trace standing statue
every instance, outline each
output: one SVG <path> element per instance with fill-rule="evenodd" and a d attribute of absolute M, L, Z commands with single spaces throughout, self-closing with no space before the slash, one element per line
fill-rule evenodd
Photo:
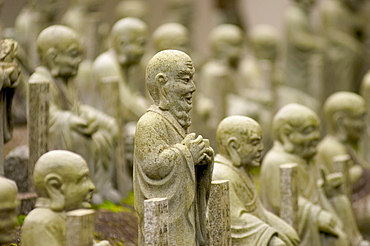
<path fill-rule="evenodd" d="M 16 216 L 16 211 L 18 206 L 17 191 L 17 187 L 14 181 L 0 176 L 0 219 L 1 217 L 0 226 L 0 245 L 12 242 L 14 238 L 17 219 Z"/>
<path fill-rule="evenodd" d="M 135 139 L 134 162 L 134 184 L 135 208 L 139 217 L 139 245 L 144 245 L 144 230 L 143 226 L 144 200 L 146 199 L 166 197 L 169 202 L 169 245 L 183 246 L 208 245 L 208 237 L 206 231 L 206 211 L 213 167 L 213 149 L 209 146 L 209 142 L 201 136 L 194 133 L 188 133 L 188 129 L 191 124 L 190 110 L 192 109 L 192 98 L 196 88 L 193 80 L 194 70 L 191 58 L 183 52 L 175 50 L 166 50 L 158 53 L 149 61 L 146 72 L 146 84 L 154 103 L 140 119 L 137 124 Z"/>
<path fill-rule="evenodd" d="M 69 151 L 59 150 L 55 150 L 46 153 L 39 158 L 35 165 L 33 177 L 36 191 L 38 196 L 35 207 L 27 216 L 22 227 L 21 240 L 23 246 L 68 246 L 66 243 L 66 212 L 77 209 L 84 208 L 90 208 L 90 201 L 95 188 L 90 179 L 88 167 L 85 160 L 80 156 Z M 110 244 L 106 241 L 102 241 L 98 243 L 94 242 L 94 246 L 109 246 Z"/>
<path fill-rule="evenodd" d="M 4 174 L 4 170 L 3 162 L 4 160 L 3 145 L 11 139 L 12 135 L 13 128 L 12 111 L 12 106 L 13 98 L 15 93 L 15 89 L 19 83 L 20 68 L 19 67 L 15 60 L 18 46 L 14 40 L 8 39 L 2 39 L 0 42 L 0 108 L 1 121 L 0 142 L 0 174 Z"/>
<path fill-rule="evenodd" d="M 350 183 L 348 188 L 352 191 L 353 209 L 354 210 L 359 228 L 364 235 L 369 236 L 370 226 L 368 212 L 370 209 L 369 205 L 370 197 L 370 184 L 369 180 L 370 174 L 369 164 L 363 159 L 359 153 L 359 146 L 366 132 L 366 111 L 365 100 L 360 95 L 350 92 L 336 92 L 327 99 L 324 105 L 324 114 L 327 127 L 328 133 L 318 146 L 317 162 L 328 175 L 334 172 L 333 157 L 341 155 L 349 155 L 352 161 L 352 165 L 349 168 Z M 355 219 L 351 218 L 342 218 L 343 221 L 346 221 L 346 225 L 360 242 L 363 236 L 359 233 Z M 339 216 L 347 216 L 347 214 L 338 211 Z M 341 204 L 333 202 L 334 206 L 337 207 Z"/>
<path fill-rule="evenodd" d="M 277 215 L 280 214 L 281 197 L 280 188 L 280 173 L 279 168 L 281 164 L 294 163 L 298 164 L 297 174 L 298 184 L 298 234 L 301 240 L 300 245 L 304 246 L 339 245 L 350 245 L 347 235 L 343 231 L 343 226 L 341 221 L 334 212 L 322 191 L 316 185 L 318 178 L 318 172 L 313 159 L 317 151 L 316 147 L 320 136 L 319 129 L 319 120 L 317 115 L 311 110 L 303 105 L 295 104 L 288 104 L 279 110 L 273 119 L 272 126 L 275 141 L 272 149 L 268 151 L 262 163 L 260 179 L 260 196 L 263 203 L 267 209 Z"/>
<path fill-rule="evenodd" d="M 215 155 L 215 162 L 212 180 L 229 180 L 230 188 L 231 235 L 233 245 L 259 245 L 263 246 L 284 245 L 299 245 L 299 238 L 294 229 L 283 220 L 272 213 L 266 210 L 260 201 L 250 173 L 250 170 L 260 165 L 261 155 L 263 149 L 262 136 L 262 131 L 258 123 L 250 118 L 242 116 L 231 116 L 222 120 L 217 129 L 217 141 L 219 154 Z"/>
<path fill-rule="evenodd" d="M 194 125 L 202 134 L 210 139 L 212 144 L 215 137 L 217 127 L 221 120 L 228 115 L 228 96 L 231 94 L 238 94 L 244 86 L 241 84 L 240 77 L 238 70 L 239 63 L 243 54 L 244 40 L 243 31 L 237 26 L 230 24 L 222 24 L 214 28 L 210 34 L 209 40 L 212 50 L 212 58 L 202 66 L 200 74 L 199 94 L 196 106 L 199 121 Z"/>
<path fill-rule="evenodd" d="M 78 36 L 73 30 L 67 27 L 59 25 L 55 25 L 47 28 L 41 32 L 37 40 L 37 44 L 41 62 L 41 66 L 37 67 L 35 71 L 30 78 L 28 82 L 50 82 L 49 131 L 48 146 L 50 150 L 55 149 L 65 149 L 73 151 L 81 155 L 88 161 L 90 169 L 92 173 L 93 180 L 97 187 L 97 194 L 94 195 L 93 203 L 101 203 L 106 199 L 116 203 L 120 203 L 120 195 L 113 189 L 111 180 L 113 171 L 115 158 L 115 150 L 118 134 L 118 127 L 116 121 L 107 115 L 91 107 L 79 103 L 78 98 L 74 95 L 75 91 L 73 81 L 74 76 L 76 76 L 81 58 L 81 47 Z"/>
<path fill-rule="evenodd" d="M 361 69 L 361 61 L 363 56 L 364 48 L 362 43 L 363 29 L 361 21 L 361 15 L 357 13 L 355 6 L 352 4 L 357 1 L 347 0 L 329 0 L 323 2 L 320 9 L 321 15 L 322 32 L 326 42 L 326 46 L 324 50 L 324 88 L 325 98 L 337 91 L 358 91 L 359 84 L 356 80 L 357 74 Z"/>
<path fill-rule="evenodd" d="M 137 121 L 139 117 L 143 115 L 148 105 L 147 99 L 139 93 L 139 85 L 135 84 L 136 80 L 135 78 L 130 76 L 131 68 L 138 65 L 144 53 L 147 30 L 147 26 L 142 20 L 129 17 L 117 21 L 112 28 L 110 36 L 111 40 L 111 48 L 97 57 L 93 64 L 93 77 L 95 86 L 100 82 L 101 78 L 115 76 L 119 77 L 119 89 L 121 105 L 121 109 L 125 122 L 132 121 Z M 135 74 L 135 76 L 139 76 L 139 74 Z"/>
<path fill-rule="evenodd" d="M 291 4 L 285 14 L 285 21 L 286 59 L 286 77 L 287 85 L 305 92 L 310 92 L 310 88 L 312 81 L 312 76 L 310 66 L 311 55 L 315 52 L 317 52 L 320 47 L 320 41 L 313 31 L 313 27 L 311 26 L 310 15 L 311 10 L 316 0 L 305 1 L 307 0 L 291 0 Z"/>

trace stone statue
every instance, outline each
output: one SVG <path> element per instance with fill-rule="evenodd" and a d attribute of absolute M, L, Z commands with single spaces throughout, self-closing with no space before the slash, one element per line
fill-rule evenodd
<path fill-rule="evenodd" d="M 333 211 L 334 210 L 320 188 L 316 185 L 318 178 L 318 170 L 313 160 L 317 150 L 316 146 L 320 137 L 318 116 L 311 110 L 303 105 L 295 104 L 289 104 L 280 109 L 275 116 L 272 123 L 273 135 L 275 140 L 272 149 L 268 151 L 262 163 L 260 179 L 260 196 L 263 203 L 268 210 L 278 215 L 280 211 L 281 198 L 280 193 L 280 173 L 279 168 L 281 164 L 292 163 L 298 164 L 297 174 L 298 184 L 298 234 L 301 240 L 300 245 L 350 245 L 347 235 L 343 231 L 343 225 L 341 221 Z"/>
<path fill-rule="evenodd" d="M 193 1 L 189 0 L 168 0 L 167 3 L 166 18 L 166 22 L 175 22 L 183 25 L 188 28 L 191 28 L 193 18 L 194 14 L 194 5 Z"/>
<path fill-rule="evenodd" d="M 192 109 L 192 98 L 196 88 L 193 80 L 194 70 L 191 58 L 183 52 L 175 50 L 166 50 L 158 53 L 149 61 L 146 72 L 146 84 L 154 103 L 140 119 L 137 124 L 135 138 L 134 163 L 134 184 L 135 208 L 139 217 L 139 246 L 144 244 L 143 212 L 145 199 L 167 197 L 169 204 L 169 245 L 175 245 L 179 246 L 186 245 L 208 245 L 208 239 L 206 231 L 206 211 L 213 167 L 213 151 L 206 139 L 193 133 L 188 134 L 188 129 L 191 124 L 190 110 Z"/>
<path fill-rule="evenodd" d="M 3 144 L 7 142 L 11 139 L 12 135 L 13 126 L 12 113 L 12 104 L 15 90 L 19 83 L 20 68 L 15 60 L 18 46 L 14 40 L 8 39 L 2 39 L 0 42 L 0 95 L 0 104 L 1 126 L 2 130 L 0 132 L 0 174 L 4 174 L 3 165 L 4 156 L 3 149 Z"/>
<path fill-rule="evenodd" d="M 144 53 L 147 30 L 147 25 L 142 20 L 129 17 L 117 21 L 112 28 L 110 36 L 111 40 L 111 48 L 97 57 L 93 64 L 93 79 L 95 80 L 94 84 L 97 85 L 101 79 L 105 77 L 118 76 L 120 81 L 119 85 L 122 115 L 124 114 L 125 122 L 132 121 L 137 121 L 140 116 L 144 114 L 148 104 L 147 100 L 139 91 L 139 85 L 135 84 L 135 77 L 131 77 L 130 74 L 132 67 L 138 65 Z M 138 77 L 139 73 L 134 75 Z"/>
<path fill-rule="evenodd" d="M 369 231 L 370 227 L 368 212 L 370 208 L 367 204 L 370 199 L 369 183 L 370 172 L 368 163 L 363 159 L 359 153 L 359 145 L 366 132 L 366 110 L 365 101 L 360 95 L 350 92 L 336 92 L 327 99 L 323 107 L 326 125 L 327 125 L 328 133 L 318 146 L 317 162 L 326 173 L 330 174 L 334 172 L 333 161 L 333 157 L 341 155 L 350 155 L 353 164 L 349 166 L 350 190 L 352 191 L 353 209 L 357 218 L 358 226 L 362 233 L 366 235 L 370 235 Z M 346 222 L 346 228 L 352 228 L 353 237 L 361 242 L 362 236 L 359 232 L 355 219 L 351 217 L 341 219 Z M 342 217 L 345 216 L 350 217 L 338 210 L 338 214 Z M 339 204 L 333 202 L 334 206 L 340 211 L 341 207 L 337 208 Z M 362 210 L 357 208 L 363 207 Z"/>
<path fill-rule="evenodd" d="M 178 23 L 172 23 L 167 23 L 163 24 L 156 28 L 156 29 L 153 33 L 152 38 L 155 50 L 158 52 L 167 49 L 174 49 L 179 50 L 184 52 L 188 52 L 190 40 L 189 39 L 189 33 L 188 29 L 184 26 Z"/>
<path fill-rule="evenodd" d="M 40 33 L 37 42 L 41 64 L 31 76 L 28 82 L 44 82 L 46 81 L 50 83 L 49 131 L 48 149 L 65 149 L 70 150 L 82 155 L 87 160 L 90 169 L 92 173 L 92 177 L 97 187 L 97 194 L 94 195 L 93 203 L 102 203 L 104 198 L 116 203 L 120 203 L 120 195 L 113 189 L 111 181 L 114 165 L 114 156 L 118 133 L 118 128 L 117 123 L 114 119 L 103 113 L 91 107 L 79 103 L 78 99 L 75 95 L 73 77 L 76 76 L 81 58 L 81 45 L 77 34 L 70 28 L 59 25 L 55 25 L 47 28 Z"/>
<path fill-rule="evenodd" d="M 324 50 L 324 93 L 326 93 L 325 98 L 337 91 L 358 91 L 359 85 L 357 75 L 361 69 L 361 61 L 363 56 L 364 48 L 361 40 L 362 38 L 362 28 L 361 15 L 357 13 L 355 6 L 352 4 L 357 1 L 347 0 L 329 0 L 322 3 L 320 10 L 321 16 L 322 32 L 326 42 L 326 46 Z"/>
<path fill-rule="evenodd" d="M 66 212 L 81 208 L 90 208 L 90 201 L 95 188 L 90 179 L 88 167 L 85 160 L 80 156 L 69 151 L 61 150 L 55 150 L 46 153 L 40 157 L 35 166 L 33 177 L 36 191 L 38 196 L 35 207 L 27 216 L 22 227 L 21 237 L 22 245 L 27 246 L 41 246 L 45 245 L 62 246 L 66 246 Z M 102 241 L 98 243 L 94 242 L 94 246 L 106 246 L 111 245 L 106 241 Z"/>
<path fill-rule="evenodd" d="M 260 165 L 261 157 L 261 153 L 263 149 L 262 136 L 262 131 L 258 123 L 249 117 L 241 116 L 231 116 L 221 121 L 217 130 L 217 141 L 219 154 L 216 155 L 212 180 L 229 180 L 230 184 L 230 199 L 231 227 L 232 245 L 299 245 L 299 237 L 293 228 L 280 218 L 265 209 L 260 201 L 251 176 L 250 170 Z"/>
<path fill-rule="evenodd" d="M 321 42 L 320 41 L 313 31 L 313 27 L 311 26 L 310 15 L 311 10 L 316 0 L 291 0 L 291 3 L 285 14 L 285 29 L 286 51 L 286 82 L 288 86 L 301 90 L 305 92 L 310 92 L 310 85 L 312 81 L 312 74 L 310 74 L 310 59 L 312 54 L 320 49 Z"/>
<path fill-rule="evenodd" d="M 147 2 L 142 0 L 121 0 L 117 5 L 115 9 L 116 20 L 117 20 L 128 17 L 132 17 L 140 19 L 146 21 L 148 16 L 149 11 L 149 7 Z"/>
<path fill-rule="evenodd" d="M 17 187 L 14 181 L 0 176 L 0 216 L 1 220 L 0 225 L 0 245 L 12 242 L 14 238 L 14 233 L 16 225 L 17 220 L 16 215 L 16 210 L 18 206 L 17 191 Z"/>
<path fill-rule="evenodd" d="M 240 80 L 238 69 L 239 62 L 243 54 L 244 39 L 242 30 L 237 26 L 230 24 L 222 24 L 214 28 L 210 34 L 209 40 L 212 50 L 212 58 L 202 66 L 200 74 L 199 92 L 198 100 L 196 106 L 199 121 L 194 124 L 203 135 L 211 139 L 211 144 L 215 136 L 217 127 L 220 121 L 228 115 L 228 95 L 233 94 L 237 94 L 243 86 Z"/>

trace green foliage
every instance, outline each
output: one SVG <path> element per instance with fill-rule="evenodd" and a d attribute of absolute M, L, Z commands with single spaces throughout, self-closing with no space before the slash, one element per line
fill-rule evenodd
<path fill-rule="evenodd" d="M 121 205 L 117 205 L 109 201 L 104 201 L 104 203 L 100 205 L 92 205 L 92 208 L 96 210 L 103 209 L 108 210 L 115 213 L 122 212 L 126 211 L 125 210 Z"/>
<path fill-rule="evenodd" d="M 26 217 L 26 215 L 19 215 L 17 218 L 17 225 L 21 226 L 21 224 L 22 226 Z"/>
<path fill-rule="evenodd" d="M 124 204 L 131 205 L 129 206 L 134 206 L 134 194 L 132 190 L 128 195 L 128 197 L 121 200 L 123 201 L 120 201 Z"/>

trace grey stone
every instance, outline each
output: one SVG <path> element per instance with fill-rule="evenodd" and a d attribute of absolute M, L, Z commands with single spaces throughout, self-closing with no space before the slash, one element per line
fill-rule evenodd
<path fill-rule="evenodd" d="M 165 246 L 169 245 L 169 233 L 170 233 L 168 224 L 169 224 L 168 202 L 168 198 L 153 198 L 151 199 L 145 200 L 144 205 L 145 212 L 144 213 L 144 228 L 145 246 Z"/>
<path fill-rule="evenodd" d="M 15 181 L 17 185 L 19 192 L 24 193 L 29 192 L 28 179 L 28 173 L 29 153 L 29 149 L 27 145 L 23 145 L 14 149 L 6 156 L 4 166 L 4 173 L 6 177 Z"/>

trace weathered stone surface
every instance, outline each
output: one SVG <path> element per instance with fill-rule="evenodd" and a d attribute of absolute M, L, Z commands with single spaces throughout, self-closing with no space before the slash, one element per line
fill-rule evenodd
<path fill-rule="evenodd" d="M 280 176 L 281 180 L 280 182 L 281 198 L 281 202 L 280 217 L 298 231 L 298 201 L 297 178 L 297 164 L 284 164 L 280 166 Z"/>
<path fill-rule="evenodd" d="M 169 245 L 169 233 L 170 233 L 168 225 L 169 221 L 168 204 L 168 198 L 154 198 L 152 199 L 145 200 L 144 205 L 145 212 L 144 213 L 144 228 L 145 246 L 165 246 Z"/>
<path fill-rule="evenodd" d="M 25 144 L 14 149 L 6 156 L 4 166 L 4 176 L 15 181 L 17 185 L 19 193 L 20 192 L 28 192 L 28 170 L 29 148 Z"/>
<path fill-rule="evenodd" d="M 210 198 L 208 205 L 208 225 L 209 241 L 210 245 L 215 246 L 227 246 L 232 245 L 231 240 L 231 231 L 230 227 L 231 223 L 230 216 L 230 209 L 229 186 L 229 180 L 220 180 L 218 181 L 212 181 L 211 186 Z"/>
<path fill-rule="evenodd" d="M 342 174 L 343 180 L 343 190 L 348 197 L 350 198 L 351 196 L 351 182 L 349 172 L 349 167 L 351 160 L 351 159 L 350 155 L 341 155 L 333 157 L 333 168 L 334 172 L 337 172 Z"/>
<path fill-rule="evenodd" d="M 68 212 L 67 211 L 66 230 L 66 241 L 68 246 L 92 246 L 94 241 L 94 216 L 95 212 L 91 209 L 79 209 Z"/>

